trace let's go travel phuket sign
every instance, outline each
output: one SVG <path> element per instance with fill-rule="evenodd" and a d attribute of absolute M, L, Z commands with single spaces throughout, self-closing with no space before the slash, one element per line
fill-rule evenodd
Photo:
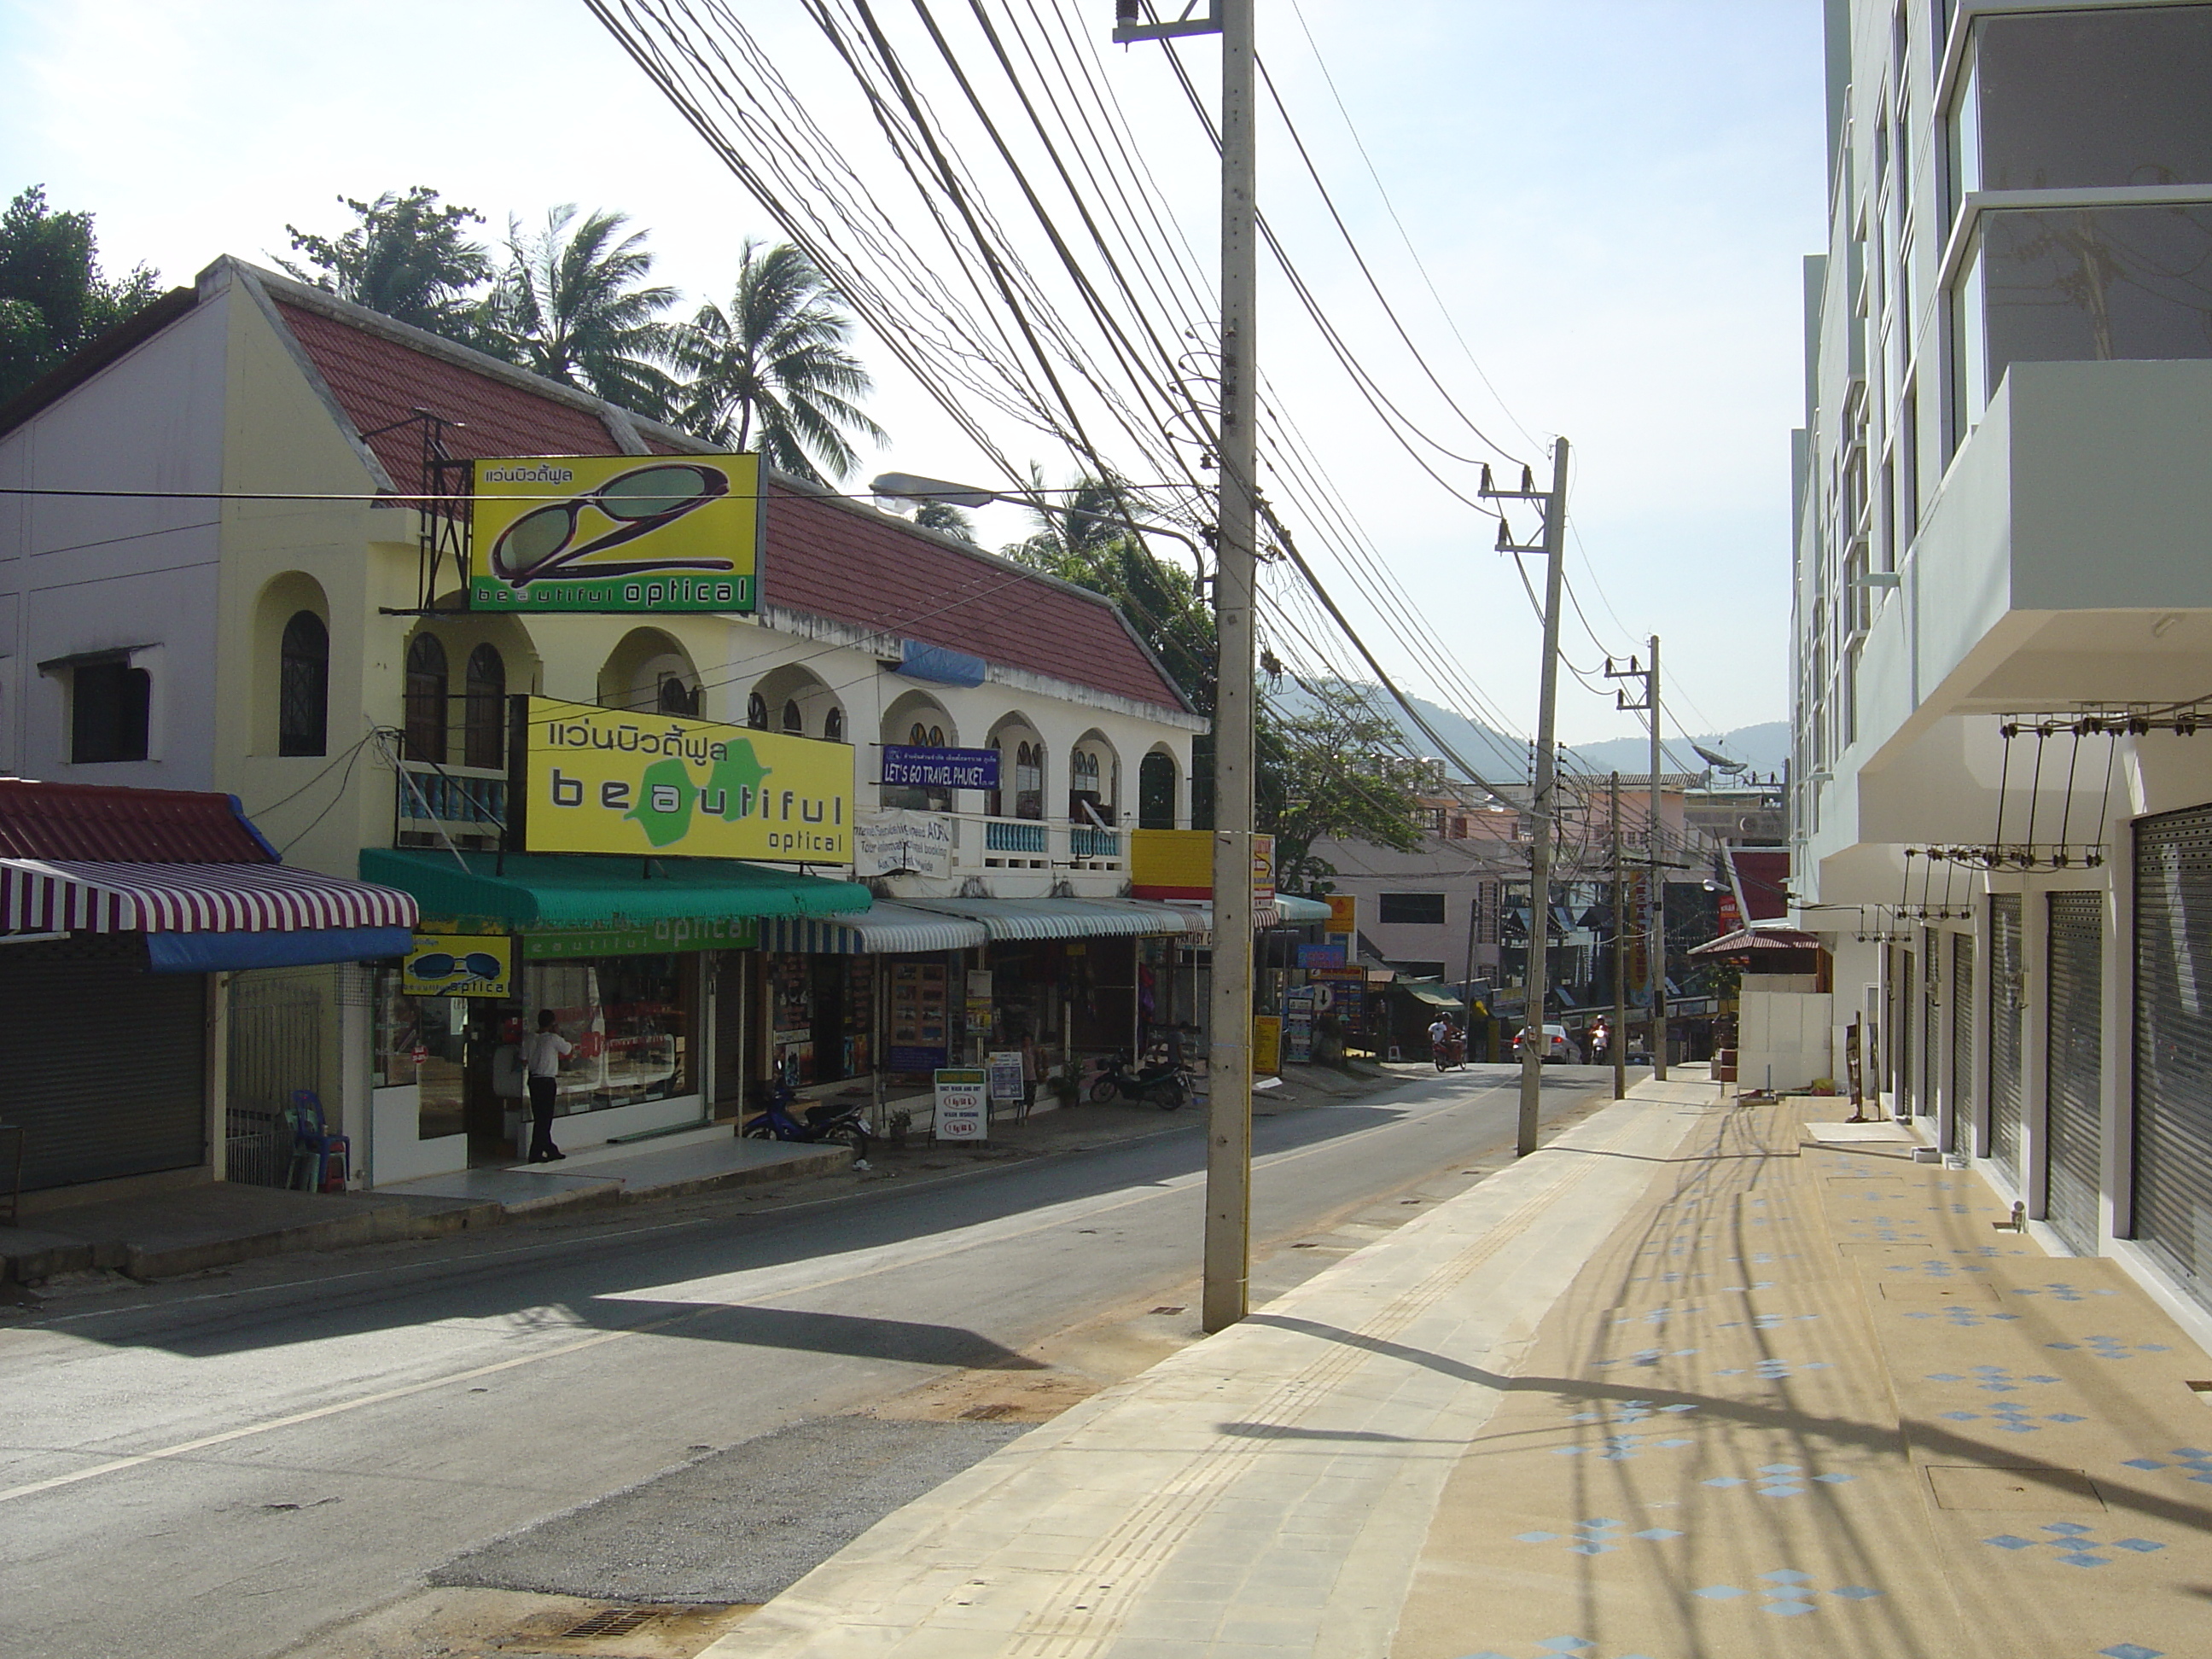
<path fill-rule="evenodd" d="M 474 463 L 471 517 L 470 607 L 476 611 L 590 612 L 752 612 L 756 608 L 763 524 L 759 457 L 755 453 L 696 456 L 585 456 L 479 459 Z"/>
<path fill-rule="evenodd" d="M 534 696 L 526 699 L 526 732 L 520 748 L 523 844 L 529 852 L 696 856 L 842 866 L 851 862 L 854 750 L 849 745 L 693 720 L 614 710 Z"/>

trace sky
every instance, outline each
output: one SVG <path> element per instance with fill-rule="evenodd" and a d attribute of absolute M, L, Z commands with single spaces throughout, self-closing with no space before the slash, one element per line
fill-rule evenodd
<path fill-rule="evenodd" d="M 1801 259 L 1823 241 L 1819 4 L 1798 0 L 1257 0 L 1261 51 L 1349 228 L 1427 365 L 1473 425 L 1542 474 L 1553 434 L 1572 441 L 1569 615 L 1559 704 L 1559 735 L 1571 744 L 1633 733 L 1597 668 L 1661 635 L 1671 723 L 1699 733 L 1787 718 L 1790 428 L 1802 423 Z M 349 221 L 336 199 L 424 184 L 485 214 L 489 235 L 564 202 L 623 209 L 649 232 L 659 276 L 696 299 L 725 296 L 742 242 L 776 228 L 584 7 L 567 0 L 106 0 L 100 6 L 0 0 L 0 53 L 12 94 L 0 104 L 0 188 L 43 184 L 54 207 L 91 210 L 111 271 L 143 261 L 179 283 L 222 252 L 263 263 L 289 252 L 285 225 L 334 233 Z M 1495 526 L 1432 482 L 1357 395 L 1273 270 L 1264 270 L 1258 341 L 1264 373 L 1415 613 L 1380 603 L 1373 579 L 1304 541 L 1356 629 L 1407 689 L 1526 733 L 1535 723 L 1540 633 Z M 1331 320 L 1412 422 L 1473 461 L 1484 453 L 1388 325 L 1272 116 L 1261 132 L 1260 203 Z M 1177 224 L 1201 254 L 1215 246 L 1216 171 L 1158 47 L 1101 48 L 1100 62 Z M 881 201 L 919 225 L 849 80 L 794 0 L 725 0 Z M 891 436 L 857 477 L 893 470 L 993 485 L 1004 481 L 923 387 L 866 335 L 858 343 L 878 383 L 867 407 Z M 1046 434 L 1000 422 L 999 447 L 1064 482 L 1075 463 Z M 1112 0 L 1009 0 L 1003 11 L 1054 9 L 1103 42 Z M 1012 219 L 1021 204 L 978 143 L 959 140 L 994 211 Z M 909 4 L 875 9 L 915 63 L 927 54 Z M 1218 86 L 1218 48 L 1201 40 L 1176 48 L 1201 88 Z M 1021 514 L 1002 506 L 982 515 L 987 544 L 1026 533 Z M 1430 457 L 1457 489 L 1472 495 L 1472 467 Z M 1350 671 L 1350 647 L 1316 637 L 1325 661 Z"/>

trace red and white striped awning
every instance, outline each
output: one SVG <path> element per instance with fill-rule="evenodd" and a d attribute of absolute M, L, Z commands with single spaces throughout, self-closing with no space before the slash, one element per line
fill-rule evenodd
<path fill-rule="evenodd" d="M 278 864 L 81 862 L 0 858 L 0 922 L 9 933 L 75 931 L 94 933 L 285 932 L 377 927 L 414 927 L 420 916 L 416 899 L 401 890 L 320 874 Z"/>

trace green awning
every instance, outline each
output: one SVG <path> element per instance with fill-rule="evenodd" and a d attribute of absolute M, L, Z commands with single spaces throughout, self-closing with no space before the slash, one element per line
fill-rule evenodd
<path fill-rule="evenodd" d="M 1465 1005 L 1436 982 L 1399 980 L 1394 988 L 1406 992 L 1422 1002 L 1451 1012 L 1465 1012 Z"/>
<path fill-rule="evenodd" d="M 866 886 L 738 860 L 508 854 L 502 873 L 495 854 L 442 850 L 366 848 L 359 855 L 363 878 L 413 894 L 427 918 L 484 921 L 518 927 L 638 925 L 668 921 L 826 915 L 865 911 L 873 902 Z"/>

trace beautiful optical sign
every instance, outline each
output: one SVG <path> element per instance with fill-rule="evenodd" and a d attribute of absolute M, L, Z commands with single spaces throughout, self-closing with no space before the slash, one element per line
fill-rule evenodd
<path fill-rule="evenodd" d="M 476 611 L 590 612 L 750 612 L 756 609 L 763 528 L 759 457 L 754 453 L 696 456 L 587 456 L 491 459 L 475 461 L 471 514 L 470 607 Z"/>
<path fill-rule="evenodd" d="M 531 852 L 709 857 L 834 865 L 851 862 L 854 751 L 849 745 L 703 721 L 580 705 L 535 696 L 526 699 L 526 735 L 520 751 L 523 845 Z"/>

